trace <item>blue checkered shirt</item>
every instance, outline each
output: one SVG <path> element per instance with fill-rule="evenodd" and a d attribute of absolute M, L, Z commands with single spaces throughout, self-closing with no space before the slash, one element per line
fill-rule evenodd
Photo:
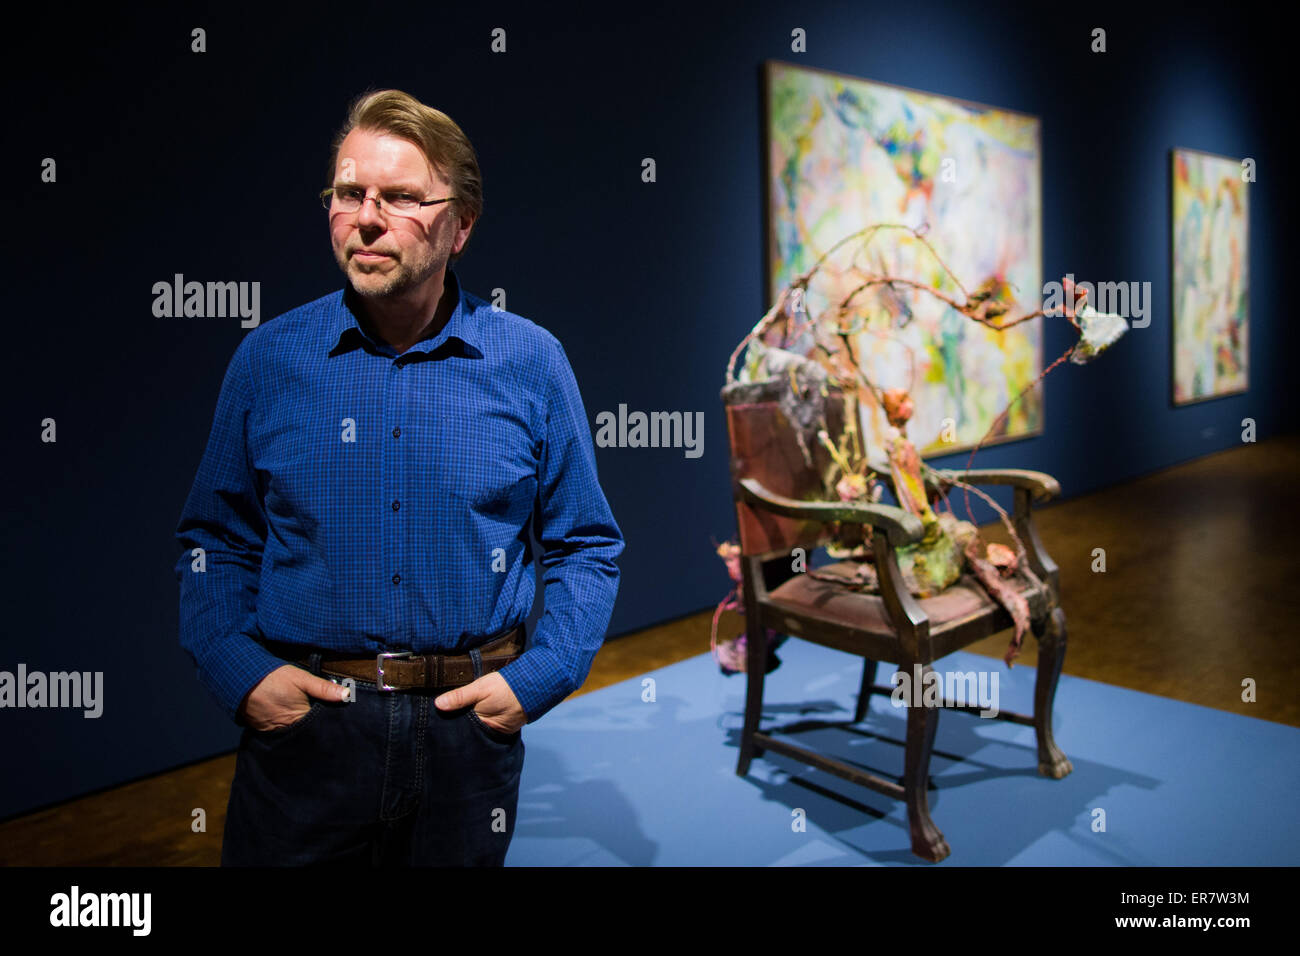
<path fill-rule="evenodd" d="M 581 686 L 605 634 L 617 592 L 623 540 L 597 479 L 592 438 L 576 381 L 561 343 L 544 328 L 465 292 L 449 268 L 446 279 L 459 304 L 440 333 L 399 354 L 360 326 L 351 290 L 340 290 L 261 324 L 243 338 L 226 371 L 209 440 L 175 533 L 184 550 L 175 568 L 180 587 L 180 640 L 205 684 L 234 721 L 245 694 L 284 662 L 259 642 L 273 640 L 368 656 L 383 651 L 462 653 L 528 617 L 536 589 L 528 522 L 542 548 L 544 612 L 523 655 L 499 670 L 532 722 Z"/>

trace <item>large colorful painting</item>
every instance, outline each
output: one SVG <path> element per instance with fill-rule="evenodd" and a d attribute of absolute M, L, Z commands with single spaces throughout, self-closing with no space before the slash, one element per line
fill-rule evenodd
<path fill-rule="evenodd" d="M 1040 123 L 1035 117 L 894 86 L 776 62 L 766 63 L 767 190 L 769 238 L 768 302 L 843 236 L 876 222 L 926 228 L 925 244 L 902 230 L 879 232 L 867 247 L 871 271 L 910 278 L 962 297 L 943 268 L 945 264 L 969 292 L 992 276 L 1009 283 L 1014 295 L 1013 316 L 1032 312 L 1042 306 Z M 866 293 L 891 334 L 859 334 L 856 339 L 873 381 L 883 388 L 911 386 L 916 409 L 907 431 L 921 452 L 935 454 L 970 448 L 983 437 L 1006 406 L 1039 375 L 1042 365 L 1041 318 L 1001 333 L 974 323 L 935 298 L 898 286 L 876 286 Z M 817 312 L 858 288 L 863 262 L 846 259 L 825 265 L 808 293 L 810 311 Z M 1016 404 L 989 441 L 1012 440 L 1041 432 L 1044 416 L 1041 389 L 1035 388 Z M 882 449 L 888 424 L 877 408 L 864 423 L 866 436 Z"/>
<path fill-rule="evenodd" d="M 1174 149 L 1172 160 L 1172 215 L 1173 401 L 1182 404 L 1243 392 L 1248 388 L 1248 202 L 1242 161 L 1185 149 Z"/>

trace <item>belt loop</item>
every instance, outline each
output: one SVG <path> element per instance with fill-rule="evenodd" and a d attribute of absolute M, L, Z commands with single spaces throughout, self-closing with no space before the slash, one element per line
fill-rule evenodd
<path fill-rule="evenodd" d="M 483 676 L 483 668 L 482 664 L 481 653 L 478 648 L 471 648 L 468 653 L 472 661 L 474 678 L 476 679 Z"/>
<path fill-rule="evenodd" d="M 321 676 L 321 668 L 322 654 L 318 651 L 314 651 L 309 654 L 308 665 L 310 672 L 317 676 Z"/>

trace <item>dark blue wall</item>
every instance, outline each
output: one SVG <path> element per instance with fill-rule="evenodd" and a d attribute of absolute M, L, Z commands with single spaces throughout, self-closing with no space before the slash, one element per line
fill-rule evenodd
<path fill-rule="evenodd" d="M 1153 321 L 1093 367 L 1065 367 L 1048 378 L 1044 436 L 987 449 L 977 464 L 1034 467 L 1058 475 L 1067 498 L 1239 443 L 1241 418 L 1256 418 L 1260 439 L 1294 428 L 1296 402 L 1283 377 L 1295 338 L 1279 305 L 1284 179 L 1282 88 L 1270 78 L 1282 49 L 1269 20 L 1242 7 L 1139 13 L 1133 7 L 919 3 L 815 3 L 713 9 L 691 2 L 557 12 L 550 3 L 511 10 L 494 3 L 308 8 L 304 14 L 119 10 L 72 22 L 55 6 L 9 25 L 9 45 L 32 58 L 10 62 L 7 173 L 21 197 L 7 228 L 7 347 L 3 350 L 6 625 L 0 633 L 0 669 L 105 671 L 105 716 L 93 721 L 71 711 L 0 710 L 5 757 L 1 817 L 234 748 L 238 733 L 205 694 L 178 643 L 174 527 L 206 440 L 224 369 L 244 332 L 236 319 L 159 319 L 152 316 L 152 283 L 172 277 L 261 282 L 263 320 L 341 286 L 315 193 L 323 186 L 330 139 L 350 98 L 370 85 L 403 88 L 454 116 L 477 146 L 485 178 L 486 211 L 458 271 L 469 290 L 507 289 L 509 307 L 551 329 L 568 349 L 592 420 L 601 409 L 705 411 L 705 455 L 691 460 L 675 449 L 598 449 L 600 477 L 628 542 L 613 636 L 711 606 L 728 587 L 709 540 L 734 534 L 720 389 L 726 355 L 764 309 L 759 69 L 765 58 L 782 59 L 1028 112 L 1043 119 L 1044 274 L 1153 282 Z M 1170 404 L 1169 150 L 1176 145 L 1258 160 L 1259 182 L 1251 188 L 1250 392 L 1175 410 Z M 1046 335 L 1049 360 L 1068 346 L 1067 330 L 1055 324 Z M 38 183 L 39 162 L 57 158 L 58 184 Z M 208 53 L 189 53 L 189 30 L 207 28 Z M 1092 27 L 1107 29 L 1109 53 L 1088 52 Z M 508 53 L 489 52 L 489 32 L 507 28 Z M 57 444 L 39 441 L 42 418 L 58 420 Z M 641 183 L 640 160 L 657 159 L 658 183 Z M 792 28 L 807 30 L 808 53 L 790 52 Z"/>

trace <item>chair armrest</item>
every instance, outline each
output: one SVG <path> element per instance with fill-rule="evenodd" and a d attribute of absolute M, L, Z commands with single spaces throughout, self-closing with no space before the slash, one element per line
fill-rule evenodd
<path fill-rule="evenodd" d="M 1022 469 L 973 469 L 965 471 L 944 469 L 927 469 L 927 484 L 934 483 L 939 484 L 943 483 L 944 478 L 950 476 L 972 485 L 1006 485 L 1027 489 L 1035 500 L 1047 501 L 1060 494 L 1060 487 L 1056 479 L 1046 473 Z"/>
<path fill-rule="evenodd" d="M 924 527 L 919 518 L 900 508 L 884 504 L 819 501 L 801 501 L 776 494 L 767 489 L 757 479 L 747 478 L 738 482 L 742 499 L 747 503 L 774 514 L 808 521 L 864 524 L 884 531 L 893 545 L 902 546 L 920 541 L 924 534 Z"/>
<path fill-rule="evenodd" d="M 967 472 L 928 469 L 927 483 L 943 484 L 945 477 L 954 477 L 971 485 L 1009 485 L 1014 487 L 1014 509 L 1012 520 L 1026 552 L 1030 567 L 1036 574 L 1050 585 L 1053 603 L 1059 600 L 1059 568 L 1047 551 L 1039 535 L 1031 513 L 1033 499 L 1048 500 L 1060 494 L 1059 483 L 1051 476 L 1041 472 L 1017 469 L 973 469 Z"/>
<path fill-rule="evenodd" d="M 1009 485 L 1014 487 L 1014 500 L 1013 522 L 1025 548 L 1031 569 L 1041 578 L 1050 584 L 1054 601 L 1059 600 L 1059 568 L 1048 553 L 1037 531 L 1032 514 L 1032 503 L 1035 498 L 1045 501 L 1060 494 L 1059 483 L 1051 476 L 1041 472 L 1019 469 L 973 469 L 966 471 L 935 469 L 923 464 L 923 474 L 927 490 L 940 494 L 953 486 L 944 482 L 945 477 L 957 478 L 971 485 Z M 887 465 L 873 465 L 872 469 L 880 480 L 893 491 L 893 481 Z"/>

